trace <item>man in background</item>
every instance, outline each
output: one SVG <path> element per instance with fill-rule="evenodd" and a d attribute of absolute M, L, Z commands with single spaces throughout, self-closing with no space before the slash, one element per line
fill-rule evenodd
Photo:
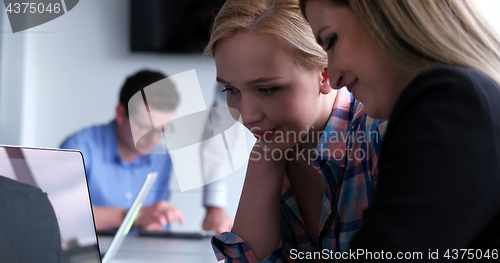
<path fill-rule="evenodd" d="M 169 154 L 145 154 L 154 150 L 158 145 L 163 132 L 167 132 L 173 127 L 151 127 L 150 116 L 154 116 L 166 123 L 173 119 L 174 112 L 179 103 L 179 96 L 173 83 L 167 81 L 164 88 L 155 90 L 148 94 L 147 106 L 134 104 L 129 108 L 129 101 L 132 96 L 151 84 L 166 78 L 163 73 L 147 70 L 142 70 L 127 78 L 120 92 L 119 103 L 116 108 L 115 119 L 107 124 L 87 128 L 69 137 L 62 143 L 61 148 L 68 149 L 77 149 L 83 152 L 97 231 L 101 232 L 118 228 L 147 174 L 151 172 L 158 172 L 158 178 L 146 199 L 134 226 L 146 230 L 162 230 L 169 224 L 175 222 L 184 223 L 184 217 L 181 211 L 169 202 L 170 196 L 169 185 L 172 162 Z M 204 204 L 206 211 L 204 222 L 213 222 L 204 226 L 217 233 L 230 230 L 232 226 L 232 221 L 223 209 L 225 201 L 218 198 L 211 198 L 211 195 L 218 195 L 217 191 L 211 191 L 209 187 L 205 187 Z M 132 134 L 144 134 L 135 144 Z"/>

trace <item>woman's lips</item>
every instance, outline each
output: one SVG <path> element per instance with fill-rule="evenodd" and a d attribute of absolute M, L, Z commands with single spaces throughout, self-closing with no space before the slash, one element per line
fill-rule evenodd
<path fill-rule="evenodd" d="M 356 79 L 349 83 L 346 87 L 348 89 L 349 93 L 350 91 L 354 97 L 358 87 L 358 78 L 356 78 Z"/>
<path fill-rule="evenodd" d="M 268 130 L 261 131 L 257 131 L 253 132 L 254 136 L 259 140 L 264 141 L 268 141 L 268 139 L 272 137 L 275 134 L 278 127 L 275 127 L 275 128 Z"/>

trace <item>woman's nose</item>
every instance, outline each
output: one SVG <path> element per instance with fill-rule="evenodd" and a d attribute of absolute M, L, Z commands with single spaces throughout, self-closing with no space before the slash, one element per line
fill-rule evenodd
<path fill-rule="evenodd" d="M 248 127 L 248 126 L 260 121 L 263 117 L 264 115 L 262 109 L 262 107 L 256 98 L 251 97 L 253 96 L 246 96 L 242 95 L 240 102 L 240 106 L 239 109 L 243 123 L 243 125 Z"/>
<path fill-rule="evenodd" d="M 328 73 L 330 81 L 330 86 L 334 89 L 339 89 L 345 86 L 346 85 L 344 77 L 344 72 L 343 72 L 339 70 L 335 69 L 335 67 L 330 67 L 330 65 L 329 64 Z"/>

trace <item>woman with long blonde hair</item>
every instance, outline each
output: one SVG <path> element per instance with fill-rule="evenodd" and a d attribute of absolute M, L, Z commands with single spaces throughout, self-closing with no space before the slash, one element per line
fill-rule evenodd
<path fill-rule="evenodd" d="M 381 149 L 379 180 L 372 204 L 365 210 L 363 225 L 351 242 L 350 248 L 373 252 L 391 252 L 392 259 L 398 259 L 399 252 L 418 252 L 421 259 L 497 259 L 500 245 L 500 149 L 500 38 L 470 0 L 301 0 L 301 8 L 310 24 L 317 41 L 327 52 L 330 83 L 340 82 L 347 83 L 354 97 L 363 103 L 369 117 L 390 119 Z M 366 253 L 358 259 L 368 259 Z"/>
<path fill-rule="evenodd" d="M 302 15 L 297 0 L 228 0 L 216 17 L 207 51 L 215 60 L 218 82 L 226 88 L 228 106 L 240 111 L 243 124 L 259 139 L 253 148 L 232 232 L 220 234 L 213 239 L 213 245 L 219 259 L 227 258 L 229 262 L 254 262 L 262 260 L 269 262 L 287 262 L 304 258 L 305 253 L 317 256 L 324 249 L 331 252 L 343 252 L 347 250 L 350 240 L 362 222 L 362 211 L 368 207 L 377 179 L 378 169 L 377 164 L 379 148 L 386 123 L 367 117 L 361 104 L 353 98 L 346 88 L 337 90 L 332 88 L 326 68 L 327 60 L 326 53 L 317 43 L 307 22 Z M 336 87 L 341 88 L 343 83 L 335 82 Z"/>

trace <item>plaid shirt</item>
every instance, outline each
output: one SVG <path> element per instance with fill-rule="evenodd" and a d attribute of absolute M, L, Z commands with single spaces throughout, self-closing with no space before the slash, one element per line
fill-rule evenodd
<path fill-rule="evenodd" d="M 355 99 L 344 87 L 339 90 L 335 100 L 331 116 L 316 148 L 319 158 L 314 158 L 312 165 L 321 175 L 325 183 L 325 187 L 319 226 L 320 233 L 317 243 L 313 242 L 307 232 L 288 178 L 285 173 L 281 198 L 281 225 L 282 237 L 278 248 L 269 256 L 260 262 L 294 262 L 290 257 L 290 249 L 296 249 L 296 254 L 300 252 L 320 252 L 324 249 L 334 252 L 343 252 L 348 250 L 350 240 L 362 224 L 362 212 L 369 206 L 378 175 L 378 168 L 377 164 L 381 141 L 387 125 L 386 121 L 375 120 L 367 116 L 364 112 L 363 105 Z M 227 262 L 259 262 L 242 238 L 233 233 L 226 232 L 214 237 L 211 242 L 218 260 L 227 259 Z"/>

